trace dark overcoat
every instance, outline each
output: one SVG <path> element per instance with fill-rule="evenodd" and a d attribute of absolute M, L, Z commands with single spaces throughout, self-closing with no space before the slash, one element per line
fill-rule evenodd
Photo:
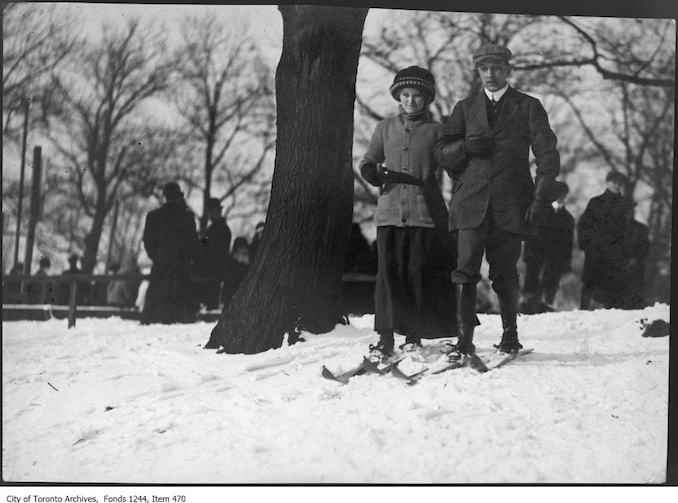
<path fill-rule="evenodd" d="M 212 221 L 200 238 L 200 242 L 195 272 L 196 279 L 194 284 L 196 300 L 205 304 L 209 310 L 219 308 L 219 303 L 221 283 L 225 277 L 228 257 L 230 250 L 231 232 L 224 217 L 218 217 Z"/>
<path fill-rule="evenodd" d="M 183 203 L 171 203 L 167 202 L 161 207 L 148 213 L 146 220 L 143 237 L 144 246 L 149 257 L 153 262 L 153 270 L 165 270 L 169 269 L 185 271 L 189 271 L 192 262 L 195 258 L 198 247 L 198 237 L 196 232 L 195 217 L 191 210 Z"/>
<path fill-rule="evenodd" d="M 604 193 L 591 199 L 588 204 L 577 225 L 579 248 L 585 252 L 585 259 L 582 277 L 583 282 L 597 300 L 610 307 L 617 306 L 626 274 L 626 267 L 628 263 L 626 234 L 633 210 L 633 203 L 623 196 L 607 190 Z"/>
<path fill-rule="evenodd" d="M 541 266 L 544 262 L 551 270 L 563 273 L 569 271 L 571 267 L 575 223 L 572 215 L 562 206 L 556 210 L 550 210 L 546 219 L 545 225 L 540 229 L 538 234 L 526 241 L 523 259 L 527 264 L 534 262 Z"/>
<path fill-rule="evenodd" d="M 147 253 L 153 262 L 150 281 L 146 296 L 142 321 L 146 323 L 169 323 L 183 321 L 191 321 L 193 306 L 192 293 L 189 285 L 191 270 L 198 248 L 198 239 L 194 215 L 182 200 L 181 202 L 168 202 L 161 207 L 148 213 L 144 230 L 143 241 Z"/>
<path fill-rule="evenodd" d="M 535 196 L 550 202 L 555 201 L 554 180 L 560 169 L 560 158 L 556 147 L 557 139 L 549 124 L 547 114 L 539 100 L 509 87 L 502 99 L 501 111 L 493 128 L 488 123 L 486 97 L 482 90 L 471 96 L 460 101 L 454 108 L 441 138 L 437 143 L 440 148 L 440 162 L 454 179 L 449 221 L 450 231 L 477 228 L 484 220 L 487 210 L 491 207 L 496 225 L 503 230 L 522 235 L 534 234 L 534 230 L 526 222 L 525 215 Z M 464 139 L 478 136 L 489 136 L 494 144 L 491 153 L 485 158 L 467 156 L 464 146 Z M 530 146 L 535 157 L 536 165 L 536 181 L 531 178 L 529 157 Z"/>
<path fill-rule="evenodd" d="M 645 224 L 633 219 L 628 224 L 625 235 L 626 255 L 628 262 L 625 281 L 623 281 L 623 298 L 621 307 L 628 309 L 642 309 L 646 304 L 644 295 L 645 287 L 645 264 L 651 248 L 651 243 L 649 237 L 649 228 Z"/>
<path fill-rule="evenodd" d="M 230 246 L 232 233 L 226 222 L 225 218 L 220 217 L 213 220 L 202 235 L 200 239 L 198 258 L 199 273 L 204 275 L 221 279 L 225 275 L 226 266 L 230 252 Z"/>

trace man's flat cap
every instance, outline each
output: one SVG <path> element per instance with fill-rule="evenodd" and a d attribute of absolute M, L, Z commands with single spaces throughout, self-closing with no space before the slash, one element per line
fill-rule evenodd
<path fill-rule="evenodd" d="M 473 55 L 474 64 L 477 64 L 482 61 L 491 59 L 504 61 L 504 62 L 508 63 L 512 56 L 511 51 L 506 47 L 496 44 L 489 43 L 478 48 Z"/>

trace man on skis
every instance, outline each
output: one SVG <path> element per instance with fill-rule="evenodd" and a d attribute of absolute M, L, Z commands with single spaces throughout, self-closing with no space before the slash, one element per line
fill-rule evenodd
<path fill-rule="evenodd" d="M 450 230 L 458 232 L 458 252 L 457 265 L 451 277 L 456 293 L 459 338 L 450 358 L 463 358 L 476 354 L 473 339 L 475 324 L 476 285 L 481 278 L 479 273 L 484 253 L 490 265 L 489 277 L 499 300 L 503 331 L 497 349 L 502 352 L 513 353 L 522 348 L 518 338 L 517 321 L 520 293 L 517 263 L 521 254 L 521 242 L 533 234 L 543 223 L 555 198 L 554 190 L 555 178 L 560 172 L 560 158 L 556 147 L 557 139 L 549 124 L 547 114 L 540 101 L 509 86 L 511 51 L 505 47 L 494 44 L 486 44 L 477 49 L 472 58 L 483 86 L 479 91 L 457 103 L 436 146 L 439 160 L 454 180 L 450 211 Z M 529 151 L 531 147 L 536 163 L 536 178 L 534 182 L 530 172 Z"/>

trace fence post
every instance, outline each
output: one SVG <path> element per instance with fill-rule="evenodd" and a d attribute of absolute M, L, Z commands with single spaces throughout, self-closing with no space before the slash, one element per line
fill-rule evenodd
<path fill-rule="evenodd" d="M 26 241 L 26 245 L 24 263 L 24 271 L 30 276 L 32 261 L 36 230 L 37 223 L 39 219 L 40 207 L 40 197 L 42 178 L 42 151 L 41 146 L 35 146 L 33 150 L 32 177 L 30 205 L 29 220 Z"/>
<path fill-rule="evenodd" d="M 17 220 L 15 233 L 14 254 L 14 265 L 16 265 L 18 261 L 19 251 L 19 246 L 21 231 L 23 196 L 25 172 L 25 159 L 26 155 L 29 113 L 29 100 L 25 97 L 23 97 L 24 116 L 23 135 L 21 151 L 21 161 L 20 168 L 19 189 L 17 207 Z"/>
<path fill-rule="evenodd" d="M 68 284 L 70 284 L 69 295 L 68 325 L 68 329 L 74 327 L 76 323 L 76 317 L 77 303 L 76 305 L 78 283 L 77 279 L 74 275 Z"/>

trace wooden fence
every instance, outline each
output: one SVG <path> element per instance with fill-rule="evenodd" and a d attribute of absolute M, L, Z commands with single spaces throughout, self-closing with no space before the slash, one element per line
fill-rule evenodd
<path fill-rule="evenodd" d="M 49 276 L 2 275 L 3 290 L 2 321 L 13 321 L 22 319 L 45 320 L 53 318 L 60 319 L 68 319 L 68 328 L 75 327 L 77 317 L 102 317 L 117 316 L 127 319 L 140 319 L 140 312 L 135 308 L 127 308 L 103 305 L 84 305 L 78 303 L 78 292 L 79 284 L 87 284 L 91 286 L 100 283 L 107 283 L 120 280 L 132 280 L 138 282 L 150 279 L 151 275 L 128 274 L 94 275 L 81 273 L 69 275 Z M 349 314 L 362 314 L 374 312 L 373 294 L 375 277 L 371 274 L 353 273 L 345 273 L 342 278 L 341 299 L 340 297 L 342 311 Z M 63 283 L 68 283 L 68 304 L 58 304 L 45 302 L 44 295 L 41 303 L 28 303 L 29 285 L 53 285 L 56 292 Z M 220 310 L 199 313 L 197 321 L 216 321 L 220 314 Z M 6 298 L 7 286 L 18 286 L 18 297 L 9 302 Z M 205 278 L 191 278 L 191 282 L 213 281 Z"/>

